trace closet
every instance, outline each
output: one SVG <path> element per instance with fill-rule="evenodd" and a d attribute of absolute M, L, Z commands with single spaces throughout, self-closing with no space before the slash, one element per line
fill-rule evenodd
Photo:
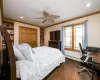
<path fill-rule="evenodd" d="M 27 43 L 31 46 L 33 47 L 37 47 L 37 29 L 25 27 L 19 26 L 19 43 Z"/>

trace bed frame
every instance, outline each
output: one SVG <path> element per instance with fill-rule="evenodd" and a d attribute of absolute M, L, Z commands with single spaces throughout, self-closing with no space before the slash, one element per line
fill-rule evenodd
<path fill-rule="evenodd" d="M 0 31 L 2 35 L 4 38 L 6 46 L 7 52 L 6 54 L 9 55 L 7 57 L 9 58 L 10 70 L 10 80 L 22 80 L 20 79 L 16 79 L 16 67 L 15 60 L 16 62 L 13 49 L 11 39 L 10 41 L 10 37 L 5 27 L 1 26 L 0 27 Z M 44 80 L 45 80 L 57 69 L 59 69 L 57 68 L 61 66 L 59 66 L 56 68 L 43 79 Z M 1 79 L 0 77 L 0 80 L 4 80 L 6 79 Z M 6 80 L 8 80 L 7 78 Z M 8 61 L 7 60 L 7 62 L 8 62 Z M 62 62 L 62 64 L 63 64 L 63 63 Z"/>
<path fill-rule="evenodd" d="M 16 80 L 16 71 L 15 58 L 13 49 L 11 39 L 10 41 L 10 37 L 5 27 L 1 26 L 0 25 L 0 30 L 1 34 L 4 38 L 6 46 L 7 53 L 5 54 L 8 54 L 10 67 L 10 80 Z M 0 80 L 4 80 L 5 79 L 0 79 Z"/>

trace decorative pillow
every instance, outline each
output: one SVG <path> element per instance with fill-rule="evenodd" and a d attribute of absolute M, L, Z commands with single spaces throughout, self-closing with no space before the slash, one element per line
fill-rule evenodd
<path fill-rule="evenodd" d="M 17 46 L 13 46 L 14 54 L 16 59 L 19 60 L 25 60 L 25 58 L 21 52 L 15 47 Z"/>
<path fill-rule="evenodd" d="M 32 55 L 34 52 L 30 45 L 27 44 L 27 43 L 23 43 L 17 46 L 17 47 L 24 56 L 26 60 L 28 60 L 32 61 Z"/>
<path fill-rule="evenodd" d="M 32 53 L 35 54 L 35 52 L 31 46 L 29 44 L 25 43 L 21 43 L 20 45 L 24 45 L 28 46 Z"/>

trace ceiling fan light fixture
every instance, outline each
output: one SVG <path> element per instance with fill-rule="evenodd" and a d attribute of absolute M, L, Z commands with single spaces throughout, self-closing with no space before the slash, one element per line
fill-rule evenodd
<path fill-rule="evenodd" d="M 57 19 L 61 16 L 55 15 L 50 15 L 48 12 L 44 11 L 43 12 L 44 17 L 40 18 L 34 18 L 37 19 L 43 19 L 43 21 L 41 23 L 42 26 L 45 22 L 54 23 L 55 23 L 55 19 Z"/>
<path fill-rule="evenodd" d="M 40 24 L 43 25 L 43 23 Z"/>

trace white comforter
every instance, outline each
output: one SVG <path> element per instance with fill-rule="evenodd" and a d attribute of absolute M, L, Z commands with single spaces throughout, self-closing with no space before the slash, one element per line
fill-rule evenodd
<path fill-rule="evenodd" d="M 44 47 L 41 47 L 33 48 L 34 52 L 35 50 L 35 55 L 32 56 L 33 60 L 33 62 L 25 60 L 19 61 L 16 62 L 17 76 L 18 79 L 20 76 L 21 80 L 41 80 L 45 77 L 54 69 L 58 66 L 61 64 L 59 63 L 65 62 L 65 58 L 61 51 L 57 49 L 43 46 Z"/>

